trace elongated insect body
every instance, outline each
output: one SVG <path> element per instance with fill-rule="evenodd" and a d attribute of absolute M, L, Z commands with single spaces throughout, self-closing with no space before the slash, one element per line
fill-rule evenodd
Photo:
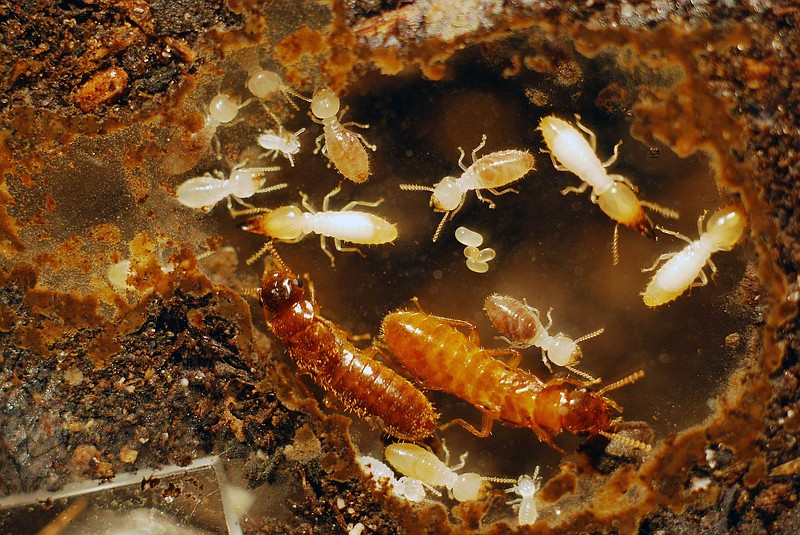
<path fill-rule="evenodd" d="M 539 311 L 523 302 L 511 297 L 498 294 L 492 294 L 486 298 L 484 307 L 487 315 L 495 327 L 506 336 L 509 341 L 517 347 L 523 348 L 533 346 L 541 348 L 544 363 L 549 367 L 549 363 L 565 367 L 587 378 L 586 374 L 571 367 L 582 359 L 582 351 L 579 346 L 579 342 L 601 334 L 605 329 L 600 329 L 594 332 L 574 340 L 561 333 L 552 336 L 547 333 L 552 321 L 549 310 L 548 313 L 549 326 L 544 326 L 541 321 Z"/>
<path fill-rule="evenodd" d="M 390 487 L 394 494 L 413 502 L 418 502 L 424 500 L 426 496 L 424 484 L 420 481 L 406 476 L 399 478 L 395 478 L 394 471 L 381 461 L 372 457 L 366 456 L 360 456 L 355 459 L 364 473 L 368 474 L 379 486 L 386 486 Z"/>
<path fill-rule="evenodd" d="M 290 242 L 298 242 L 310 233 L 320 234 L 321 247 L 334 265 L 334 257 L 327 249 L 325 238 L 333 238 L 336 249 L 340 251 L 360 252 L 357 248 L 342 247 L 342 242 L 371 245 L 391 243 L 399 236 L 395 225 L 376 215 L 352 210 L 356 206 L 378 206 L 383 200 L 370 203 L 359 201 L 352 201 L 339 211 L 328 211 L 329 200 L 341 189 L 337 187 L 326 196 L 323 202 L 323 211 L 317 213 L 307 201 L 307 197 L 303 195 L 302 204 L 309 211 L 305 212 L 295 205 L 284 206 L 274 210 L 258 209 L 239 213 L 267 212 L 240 223 L 240 228 L 247 231 L 262 234 L 272 239 Z M 263 250 L 249 260 L 248 264 L 255 260 Z"/>
<path fill-rule="evenodd" d="M 460 155 L 459 164 L 463 172 L 460 177 L 447 176 L 433 187 L 409 184 L 400 185 L 401 189 L 412 191 L 432 191 L 431 204 L 436 211 L 445 213 L 433 237 L 433 241 L 437 240 L 445 223 L 461 208 L 469 191 L 474 191 L 479 199 L 494 208 L 494 202 L 483 197 L 480 191 L 485 189 L 496 195 L 516 191 L 510 188 L 498 191 L 497 188 L 509 185 L 525 176 L 535 166 L 535 159 L 529 152 L 517 150 L 507 150 L 494 152 L 477 159 L 477 152 L 485 146 L 486 136 L 484 135 L 481 142 L 472 152 L 473 163 L 468 168 L 463 164 L 464 150 L 459 146 Z"/>
<path fill-rule="evenodd" d="M 708 264 L 714 275 L 717 270 L 710 257 L 713 252 L 730 250 L 739 240 L 747 223 L 747 217 L 741 206 L 733 204 L 719 210 L 710 218 L 705 234 L 702 230 L 703 215 L 698 220 L 699 239 L 694 241 L 676 232 L 659 229 L 682 239 L 689 244 L 681 251 L 661 255 L 651 267 L 642 271 L 652 271 L 661 261 L 666 261 L 653 276 L 642 295 L 645 305 L 652 307 L 662 305 L 675 299 L 691 287 L 707 285 L 708 278 L 702 269 Z"/>
<path fill-rule="evenodd" d="M 535 499 L 535 495 L 539 488 L 540 484 L 540 478 L 538 478 L 539 467 L 537 466 L 533 476 L 525 475 L 520 476 L 516 484 L 505 492 L 519 494 L 519 498 L 507 503 L 518 508 L 518 525 L 531 525 L 535 523 L 538 518 L 538 511 Z"/>
<path fill-rule="evenodd" d="M 283 266 L 282 270 L 265 272 L 260 290 L 260 299 L 265 312 L 267 325 L 286 346 L 291 356 L 301 370 L 310 374 L 319 385 L 336 398 L 341 405 L 360 416 L 370 416 L 379 419 L 385 432 L 404 440 L 416 441 L 430 436 L 435 429 L 436 415 L 430 403 L 424 395 L 404 378 L 372 357 L 378 350 L 362 351 L 353 346 L 346 338 L 345 331 L 318 315 L 316 303 L 306 298 L 303 283 Z"/>
<path fill-rule="evenodd" d="M 599 205 L 602 211 L 615 221 L 636 230 L 651 239 L 655 239 L 654 229 L 634 191 L 634 186 L 628 179 L 620 175 L 607 173 L 605 169 L 616 161 L 619 144 L 615 147 L 613 156 L 603 163 L 596 155 L 596 139 L 593 133 L 581 125 L 578 115 L 578 126 L 591 136 L 588 141 L 577 129 L 567 122 L 554 116 L 549 116 L 542 119 L 539 126 L 555 167 L 560 171 L 569 171 L 577 175 L 583 182 L 580 187 L 568 187 L 561 191 L 563 195 L 571 192 L 582 193 L 588 186 L 592 187 L 591 200 Z M 649 207 L 660 211 L 670 217 L 678 216 L 673 211 L 648 203 Z"/>
<path fill-rule="evenodd" d="M 586 389 L 584 383 L 564 378 L 558 378 L 546 383 L 535 376 L 516 367 L 520 359 L 519 353 L 512 349 L 492 350 L 481 348 L 476 329 L 470 323 L 430 315 L 422 312 L 398 311 L 385 316 L 382 325 L 382 334 L 396 361 L 400 363 L 409 374 L 427 388 L 451 393 L 481 409 L 484 415 L 484 426 L 480 431 L 460 418 L 453 421 L 476 435 L 484 437 L 490 434 L 492 421 L 497 420 L 513 425 L 530 428 L 541 439 L 557 449 L 550 438 L 565 430 L 574 433 L 588 433 L 624 439 L 607 432 L 611 422 L 610 407 L 617 407 L 602 394 L 636 380 L 644 374 L 640 372 L 595 392 Z M 501 354 L 512 355 L 507 364 L 493 357 Z M 454 326 L 469 328 L 469 338 Z M 575 385 L 581 387 L 570 389 L 566 385 Z M 636 444 L 646 449 L 646 444 Z"/>
<path fill-rule="evenodd" d="M 312 119 L 316 122 L 323 125 L 323 134 L 317 138 L 315 154 L 321 151 L 344 177 L 357 183 L 361 183 L 369 179 L 370 169 L 369 158 L 365 147 L 375 151 L 376 147 L 368 143 L 361 134 L 350 131 L 346 127 L 352 125 L 365 128 L 369 126 L 351 122 L 342 124 L 340 119 L 344 111 L 337 117 L 340 107 L 339 98 L 328 88 L 322 88 L 314 93 L 311 102 Z M 324 137 L 325 145 L 320 148 L 320 141 Z"/>
<path fill-rule="evenodd" d="M 227 180 L 218 172 L 216 177 L 208 173 L 204 175 L 188 179 L 179 186 L 176 191 L 176 196 L 179 202 L 188 207 L 208 211 L 220 201 L 227 198 L 229 210 L 231 208 L 231 197 L 247 207 L 241 200 L 259 193 L 272 191 L 286 187 L 286 183 L 280 184 L 261 189 L 265 181 L 264 173 L 280 169 L 276 167 L 259 167 L 245 168 L 240 164 L 232 170 Z"/>
<path fill-rule="evenodd" d="M 483 479 L 478 473 L 467 473 L 459 474 L 454 471 L 463 466 L 463 460 L 460 466 L 452 468 L 449 467 L 431 452 L 415 444 L 401 443 L 395 443 L 386 447 L 385 455 L 389 463 L 400 473 L 434 487 L 445 487 L 457 501 L 468 501 L 477 500 L 483 484 Z"/>
<path fill-rule="evenodd" d="M 261 155 L 267 157 L 274 157 L 280 153 L 290 161 L 291 166 L 295 166 L 293 156 L 299 152 L 301 148 L 299 135 L 306 130 L 303 128 L 293 133 L 284 130 L 283 127 L 279 127 L 278 131 L 269 130 L 261 133 L 257 138 L 257 144 L 268 151 Z"/>

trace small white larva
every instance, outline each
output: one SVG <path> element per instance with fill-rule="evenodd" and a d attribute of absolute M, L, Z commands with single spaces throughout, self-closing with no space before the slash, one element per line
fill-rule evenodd
<path fill-rule="evenodd" d="M 231 198 L 249 208 L 253 208 L 241 200 L 252 196 L 257 193 L 268 192 L 287 187 L 285 183 L 279 184 L 265 188 L 261 188 L 266 180 L 263 175 L 267 172 L 280 170 L 280 167 L 256 167 L 246 168 L 242 164 L 235 166 L 226 180 L 222 174 L 217 172 L 215 177 L 209 173 L 188 179 L 179 186 L 176 191 L 176 196 L 179 202 L 187 207 L 208 211 L 220 201 L 227 198 L 228 209 L 232 211 Z"/>
<path fill-rule="evenodd" d="M 538 490 L 540 485 L 540 481 L 538 477 L 539 467 L 537 466 L 534 472 L 533 476 L 521 475 L 514 486 L 506 490 L 506 492 L 519 494 L 520 498 L 508 502 L 509 505 L 513 505 L 518 508 L 518 521 L 519 525 L 531 525 L 535 523 L 538 518 L 538 512 L 535 499 L 535 495 Z"/>
<path fill-rule="evenodd" d="M 293 156 L 299 152 L 301 147 L 299 135 L 305 131 L 304 127 L 293 133 L 284 130 L 280 125 L 277 132 L 273 130 L 268 130 L 260 133 L 257 139 L 258 145 L 267 150 L 260 156 L 274 158 L 279 153 L 289 160 L 292 167 L 295 166 Z"/>
<path fill-rule="evenodd" d="M 383 199 L 374 202 L 352 201 L 341 209 L 333 211 L 328 209 L 331 198 L 341 190 L 339 186 L 325 196 L 321 211 L 317 212 L 308 202 L 307 196 L 303 193 L 301 202 L 307 213 L 294 205 L 284 206 L 273 210 L 257 208 L 238 212 L 237 215 L 262 213 L 240 224 L 240 228 L 247 231 L 261 234 L 275 240 L 293 243 L 300 241 L 308 234 L 315 233 L 320 235 L 321 248 L 330 259 L 333 267 L 335 263 L 333 254 L 327 249 L 326 238 L 332 238 L 336 249 L 341 252 L 356 252 L 363 255 L 359 249 L 354 247 L 343 247 L 342 242 L 370 245 L 390 243 L 396 239 L 398 234 L 395 225 L 376 215 L 352 210 L 356 206 L 374 207 L 379 205 Z M 251 264 L 267 250 L 264 248 L 248 259 L 247 264 Z"/>
<path fill-rule="evenodd" d="M 490 208 L 494 208 L 494 202 L 482 196 L 481 190 L 486 190 L 496 195 L 517 191 L 510 188 L 496 190 L 523 178 L 535 165 L 534 157 L 526 151 L 514 150 L 497 151 L 478 158 L 477 153 L 486 144 L 486 135 L 483 135 L 481 143 L 472 151 L 472 163 L 468 168 L 462 163 L 466 153 L 459 147 L 460 157 L 458 163 L 463 172 L 459 177 L 447 176 L 433 187 L 411 184 L 402 184 L 399 188 L 409 191 L 432 191 L 431 203 L 436 211 L 445 213 L 433 236 L 433 242 L 437 240 L 445 224 L 462 206 L 465 201 L 467 192 L 474 191 L 480 200 L 489 204 Z"/>
<path fill-rule="evenodd" d="M 739 240 L 747 223 L 747 215 L 739 204 L 732 204 L 722 208 L 712 215 L 706 227 L 706 233 L 702 228 L 702 222 L 705 214 L 698 219 L 698 229 L 699 239 L 694 241 L 678 233 L 658 228 L 663 232 L 677 237 L 689 243 L 684 249 L 678 252 L 662 254 L 651 267 L 641 271 L 653 271 L 661 261 L 665 261 L 652 278 L 642 295 L 644 303 L 651 308 L 670 302 L 692 287 L 707 285 L 708 278 L 702 269 L 708 264 L 714 275 L 717 270 L 710 257 L 713 252 L 730 250 Z"/>

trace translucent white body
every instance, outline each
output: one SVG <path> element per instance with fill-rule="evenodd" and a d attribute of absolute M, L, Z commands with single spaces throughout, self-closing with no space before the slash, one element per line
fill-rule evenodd
<path fill-rule="evenodd" d="M 176 195 L 179 202 L 188 207 L 208 211 L 221 200 L 228 198 L 228 205 L 230 209 L 230 197 L 236 198 L 237 200 L 250 197 L 259 192 L 265 181 L 264 173 L 278 169 L 273 167 L 263 167 L 245 168 L 238 166 L 232 170 L 229 179 L 224 179 L 221 174 L 216 177 L 208 173 L 204 175 L 188 179 L 177 188 Z M 269 189 L 278 189 L 274 187 Z"/>
<path fill-rule="evenodd" d="M 552 324 L 551 311 L 548 312 L 549 325 L 545 326 L 541 323 L 539 310 L 524 302 L 508 296 L 497 294 L 492 294 L 486 298 L 484 307 L 488 317 L 497 329 L 505 335 L 514 346 L 523 348 L 532 346 L 539 347 L 542 351 L 543 362 L 549 367 L 549 362 L 558 366 L 570 367 L 578 363 L 582 356 L 582 352 L 577 342 L 601 333 L 602 329 L 591 334 L 580 338 L 576 341 L 560 332 L 552 336 L 547 333 Z"/>
<path fill-rule="evenodd" d="M 360 456 L 355 459 L 363 472 L 368 475 L 380 486 L 387 486 L 392 489 L 395 495 L 402 497 L 413 502 L 418 502 L 424 500 L 426 496 L 423 484 L 418 480 L 404 476 L 396 480 L 393 470 L 380 460 L 367 456 Z"/>
<path fill-rule="evenodd" d="M 385 454 L 389 463 L 399 472 L 433 487 L 446 487 L 454 499 L 461 501 L 477 500 L 483 484 L 483 479 L 479 474 L 471 473 L 457 474 L 454 470 L 463 466 L 463 462 L 458 467 L 450 468 L 431 452 L 415 444 L 403 443 L 395 443 L 386 447 Z"/>
<path fill-rule="evenodd" d="M 605 162 L 601 162 L 595 152 L 596 140 L 594 134 L 578 124 L 590 137 L 588 141 L 580 131 L 567 122 L 554 116 L 549 116 L 542 119 L 539 126 L 556 169 L 569 171 L 577 175 L 584 182 L 578 187 L 569 187 L 562 190 L 562 194 L 573 192 L 582 193 L 588 186 L 592 187 L 591 200 L 595 203 L 614 221 L 635 229 L 649 237 L 654 237 L 652 225 L 647 218 L 629 180 L 621 175 L 607 173 L 605 169 L 616 161 L 618 144 L 615 148 L 614 155 Z"/>
<path fill-rule="evenodd" d="M 323 125 L 323 134 L 317 138 L 315 154 L 321 151 L 344 177 L 357 183 L 361 183 L 369 179 L 370 169 L 369 159 L 365 147 L 375 151 L 376 147 L 368 143 L 361 135 L 348 130 L 345 126 L 354 125 L 365 129 L 369 126 L 351 122 L 342 124 L 338 116 L 340 105 L 339 97 L 328 88 L 322 88 L 315 92 L 311 101 L 312 120 Z M 320 147 L 320 141 L 324 138 L 325 143 Z"/>
<path fill-rule="evenodd" d="M 458 163 L 464 173 L 459 177 L 447 176 L 433 187 L 405 184 L 399 186 L 405 190 L 423 190 L 432 192 L 431 203 L 436 211 L 446 212 L 432 238 L 436 241 L 447 219 L 452 217 L 462 206 L 469 191 L 474 191 L 480 200 L 489 204 L 493 208 L 496 204 L 482 196 L 481 191 L 485 189 L 496 195 L 516 191 L 512 189 L 496 190 L 498 188 L 506 186 L 524 177 L 535 165 L 534 157 L 526 151 L 514 150 L 497 151 L 477 159 L 477 152 L 487 143 L 485 134 L 481 142 L 472 152 L 473 163 L 468 167 L 463 164 L 464 150 L 459 146 L 460 156 Z"/>
<path fill-rule="evenodd" d="M 482 235 L 463 226 L 456 228 L 455 235 L 456 239 L 465 246 L 478 248 L 483 243 L 483 239 Z"/>
<path fill-rule="evenodd" d="M 293 133 L 286 131 L 281 127 L 280 126 L 277 132 L 270 130 L 261 133 L 257 139 L 257 144 L 268 151 L 261 156 L 274 158 L 279 152 L 290 161 L 291 166 L 295 166 L 293 156 L 299 152 L 301 148 L 299 135 L 306 130 L 303 128 Z"/>
<path fill-rule="evenodd" d="M 518 521 L 519 525 L 532 525 L 538 518 L 538 512 L 535 499 L 535 495 L 539 487 L 537 475 L 540 468 L 537 467 L 533 476 L 524 475 L 520 476 L 516 484 L 511 488 L 506 491 L 510 493 L 513 492 L 521 497 L 508 503 L 518 507 Z"/>
<path fill-rule="evenodd" d="M 247 82 L 247 86 L 251 93 L 257 98 L 262 99 L 269 97 L 283 90 L 284 85 L 283 81 L 277 73 L 266 70 L 257 70 L 251 74 Z"/>
<path fill-rule="evenodd" d="M 384 199 L 373 202 L 352 201 L 338 211 L 328 211 L 329 200 L 341 189 L 337 187 L 326 196 L 323 202 L 323 211 L 316 212 L 303 194 L 302 203 L 307 212 L 294 205 L 284 206 L 250 219 L 240 226 L 244 230 L 261 234 L 276 240 L 295 243 L 299 241 L 309 234 L 315 233 L 320 235 L 321 247 L 334 264 L 334 257 L 326 248 L 325 237 L 333 238 L 336 250 L 361 253 L 358 249 L 343 247 L 342 242 L 370 245 L 384 244 L 392 242 L 397 238 L 398 233 L 395 225 L 376 215 L 352 210 L 356 206 L 378 206 Z"/>
<path fill-rule="evenodd" d="M 652 267 L 645 271 L 653 270 L 662 261 L 666 260 L 652 278 L 642 295 L 645 305 L 652 307 L 659 306 L 675 299 L 691 287 L 705 285 L 709 281 L 702 269 L 708 264 L 714 274 L 717 270 L 710 258 L 714 252 L 730 250 L 739 240 L 747 223 L 747 216 L 739 205 L 729 205 L 716 212 L 709 220 L 705 233 L 702 232 L 702 216 L 698 221 L 699 239 L 694 241 L 677 233 L 665 230 L 689 243 L 682 251 L 661 255 Z"/>

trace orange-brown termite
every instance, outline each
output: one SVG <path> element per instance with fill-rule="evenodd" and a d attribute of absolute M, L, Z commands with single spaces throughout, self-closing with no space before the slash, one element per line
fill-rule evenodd
<path fill-rule="evenodd" d="M 303 281 L 292 273 L 280 258 L 270 243 L 268 248 L 279 266 L 279 270 L 265 270 L 259 294 L 269 328 L 286 346 L 291 356 L 301 370 L 309 374 L 329 393 L 347 409 L 361 416 L 371 416 L 379 419 L 385 432 L 402 440 L 417 441 L 425 438 L 434 433 L 437 416 L 429 400 L 407 380 L 372 357 L 378 350 L 374 347 L 361 351 L 348 340 L 347 332 L 319 314 L 312 288 L 306 298 Z"/>
<path fill-rule="evenodd" d="M 516 367 L 520 360 L 520 353 L 513 349 L 486 349 L 481 347 L 476 327 L 468 322 L 435 316 L 419 311 L 397 311 L 385 317 L 382 326 L 382 334 L 396 361 L 402 365 L 411 376 L 430 389 L 444 391 L 455 395 L 479 408 L 483 414 L 482 428 L 478 429 L 462 419 L 456 419 L 442 427 L 457 423 L 478 437 L 485 437 L 490 434 L 494 420 L 532 429 L 540 440 L 561 451 L 550 438 L 564 430 L 574 433 L 598 434 L 647 451 L 651 446 L 630 438 L 618 435 L 609 431 L 612 424 L 611 409 L 621 409 L 603 394 L 636 381 L 644 375 L 643 370 L 632 374 L 595 392 L 588 389 L 587 384 L 570 378 L 555 378 L 545 382 L 532 374 Z M 500 355 L 510 355 L 508 364 L 494 357 Z M 468 337 L 455 327 L 467 328 Z"/>

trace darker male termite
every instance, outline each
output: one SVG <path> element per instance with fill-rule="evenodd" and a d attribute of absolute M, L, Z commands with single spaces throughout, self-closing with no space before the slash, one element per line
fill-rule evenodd
<path fill-rule="evenodd" d="M 378 350 L 373 347 L 362 351 L 351 344 L 345 331 L 320 315 L 312 290 L 306 299 L 303 281 L 294 275 L 282 261 L 272 245 L 268 243 L 268 249 L 279 266 L 279 270 L 264 270 L 259 298 L 264 309 L 267 325 L 286 346 L 291 356 L 302 371 L 307 373 L 346 408 L 361 416 L 379 417 L 385 432 L 402 440 L 417 441 L 432 435 L 435 429 L 437 416 L 429 400 L 407 380 L 372 357 Z"/>
<path fill-rule="evenodd" d="M 587 384 L 568 378 L 555 378 L 545 382 L 532 374 L 516 367 L 520 360 L 520 353 L 513 349 L 486 349 L 481 347 L 476 327 L 468 322 L 430 315 L 421 311 L 396 311 L 385 317 L 382 324 L 382 335 L 394 356 L 393 360 L 401 364 L 409 374 L 427 388 L 451 393 L 476 406 L 483 412 L 482 429 L 478 429 L 462 419 L 455 419 L 442 428 L 457 423 L 480 438 L 489 436 L 494 420 L 532 429 L 540 440 L 561 451 L 550 438 L 564 430 L 575 433 L 597 434 L 648 451 L 650 446 L 634 439 L 617 435 L 609 431 L 612 424 L 611 409 L 621 409 L 603 394 L 636 381 L 644 375 L 643 370 L 632 374 L 595 392 L 588 389 Z M 508 364 L 494 357 L 500 355 L 510 355 Z M 455 327 L 467 328 L 468 337 Z"/>

